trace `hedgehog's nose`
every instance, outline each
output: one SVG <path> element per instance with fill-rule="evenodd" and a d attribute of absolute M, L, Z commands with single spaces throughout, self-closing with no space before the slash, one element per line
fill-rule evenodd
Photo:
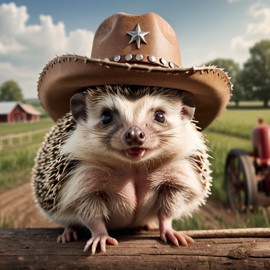
<path fill-rule="evenodd" d="M 145 141 L 145 133 L 137 126 L 133 126 L 129 128 L 125 134 L 125 140 L 128 145 L 134 145 L 141 146 Z"/>

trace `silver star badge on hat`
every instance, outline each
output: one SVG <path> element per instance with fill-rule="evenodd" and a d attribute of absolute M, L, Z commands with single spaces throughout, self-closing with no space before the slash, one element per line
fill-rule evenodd
<path fill-rule="evenodd" d="M 135 28 L 134 31 L 128 31 L 127 34 L 131 36 L 131 38 L 129 44 L 133 43 L 131 42 L 136 42 L 137 48 L 140 49 L 140 47 L 141 41 L 145 43 L 146 45 L 147 43 L 145 39 L 145 37 L 148 33 L 149 35 L 149 32 L 145 32 L 141 31 L 141 29 L 139 23 L 138 23 Z"/>

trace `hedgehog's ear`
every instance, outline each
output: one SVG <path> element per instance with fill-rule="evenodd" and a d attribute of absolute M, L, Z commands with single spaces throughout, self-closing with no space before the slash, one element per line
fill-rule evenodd
<path fill-rule="evenodd" d="M 192 120 L 193 117 L 195 113 L 195 103 L 194 99 L 192 95 L 186 92 L 184 92 L 182 98 L 181 98 L 183 105 L 181 110 L 181 114 L 182 118 L 188 120 Z"/>
<path fill-rule="evenodd" d="M 185 105 L 182 107 L 181 114 L 182 118 L 188 120 L 192 120 L 193 117 L 195 113 L 195 107 L 190 107 Z"/>
<path fill-rule="evenodd" d="M 87 119 L 86 100 L 86 92 L 81 92 L 74 94 L 71 98 L 70 103 L 70 107 L 72 115 L 76 122 L 82 121 L 86 121 Z"/>

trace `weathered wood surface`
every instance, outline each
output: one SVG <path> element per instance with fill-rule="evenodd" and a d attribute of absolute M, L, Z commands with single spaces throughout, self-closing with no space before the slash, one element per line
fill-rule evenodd
<path fill-rule="evenodd" d="M 119 240 L 119 245 L 114 247 L 108 246 L 106 254 L 98 253 L 92 256 L 88 253 L 83 253 L 83 248 L 87 239 L 87 235 L 81 235 L 80 240 L 66 244 L 56 244 L 56 238 L 63 229 L 2 229 L 0 232 L 0 269 L 105 269 L 190 269 L 194 270 L 199 269 L 270 269 L 270 230 L 266 229 L 251 231 L 232 230 L 204 231 L 191 231 L 189 234 L 194 237 L 195 243 L 185 247 L 175 247 L 164 243 L 159 239 L 158 231 L 150 232 L 120 232 L 113 235 Z"/>

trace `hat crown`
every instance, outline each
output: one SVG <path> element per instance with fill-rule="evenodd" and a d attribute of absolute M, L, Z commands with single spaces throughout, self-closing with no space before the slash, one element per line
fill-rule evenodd
<path fill-rule="evenodd" d="M 180 50 L 176 35 L 171 26 L 160 16 L 154 13 L 150 13 L 139 15 L 132 15 L 124 13 L 117 13 L 104 20 L 98 28 L 94 38 L 91 58 L 105 59 L 117 62 L 140 62 L 140 64 L 153 64 L 167 67 L 182 66 L 181 63 Z"/>

